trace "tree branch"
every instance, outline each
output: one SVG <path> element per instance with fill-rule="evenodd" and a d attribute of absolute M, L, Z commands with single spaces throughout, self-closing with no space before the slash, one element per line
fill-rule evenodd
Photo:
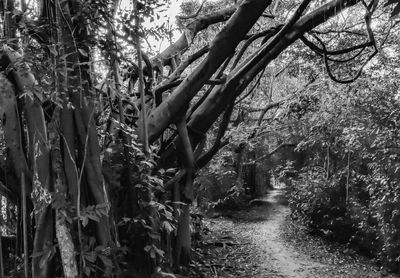
<path fill-rule="evenodd" d="M 226 131 L 230 121 L 234 106 L 234 102 L 232 101 L 228 106 L 226 109 L 219 127 L 218 132 L 213 145 L 208 151 L 199 157 L 196 163 L 197 170 L 198 169 L 200 169 L 204 167 L 213 157 L 219 150 L 222 147 L 228 143 L 228 141 L 226 141 L 222 143 L 221 141 Z"/>
<path fill-rule="evenodd" d="M 159 89 L 165 86 L 166 86 L 170 83 L 174 82 L 183 72 L 188 66 L 201 57 L 208 52 L 210 48 L 207 44 L 206 46 L 205 46 L 195 53 L 189 56 L 186 60 L 179 64 L 179 65 L 175 70 L 168 78 L 168 79 L 160 83 L 155 89 L 156 92 L 163 91 Z"/>
<path fill-rule="evenodd" d="M 236 57 L 231 67 L 231 70 L 235 68 L 248 47 L 250 46 L 252 42 L 253 42 L 259 38 L 264 37 L 263 41 L 266 41 L 276 34 L 282 27 L 284 25 L 279 25 L 266 30 L 254 34 L 248 39 L 246 41 L 243 45 Z"/>

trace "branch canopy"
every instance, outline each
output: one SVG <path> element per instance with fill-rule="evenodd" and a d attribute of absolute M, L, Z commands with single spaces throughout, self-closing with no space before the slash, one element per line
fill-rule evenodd
<path fill-rule="evenodd" d="M 148 127 L 149 141 L 152 142 L 172 123 L 184 115 L 191 100 L 197 94 L 204 84 L 227 58 L 234 52 L 236 47 L 262 14 L 265 9 L 271 2 L 271 0 L 245 0 L 239 7 L 219 34 L 215 38 L 213 42 L 208 55 L 203 61 L 174 91 L 165 101 L 150 114 L 148 121 Z"/>

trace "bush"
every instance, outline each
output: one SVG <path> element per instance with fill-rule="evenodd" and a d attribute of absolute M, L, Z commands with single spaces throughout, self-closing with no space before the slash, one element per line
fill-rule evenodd
<path fill-rule="evenodd" d="M 388 188 L 380 187 L 371 180 L 368 180 L 369 187 L 365 184 L 366 180 L 359 177 L 351 180 L 348 200 L 346 202 L 346 177 L 342 171 L 326 180 L 321 172 L 309 169 L 300 174 L 297 180 L 292 180 L 291 184 L 287 189 L 287 195 L 293 218 L 301 220 L 309 228 L 311 233 L 319 235 L 329 240 L 346 244 L 368 256 L 377 258 L 380 262 L 394 271 L 399 271 L 400 245 L 400 217 L 398 208 L 400 204 Z"/>
<path fill-rule="evenodd" d="M 299 179 L 292 182 L 292 186 L 288 187 L 288 195 L 289 205 L 292 211 L 292 216 L 301 220 L 310 228 L 313 233 L 321 235 L 329 239 L 344 243 L 348 243 L 356 231 L 353 222 L 346 205 L 345 192 L 345 188 L 339 178 L 332 178 L 328 181 L 322 178 L 323 175 L 316 173 L 307 173 L 305 174 L 300 174 Z"/>

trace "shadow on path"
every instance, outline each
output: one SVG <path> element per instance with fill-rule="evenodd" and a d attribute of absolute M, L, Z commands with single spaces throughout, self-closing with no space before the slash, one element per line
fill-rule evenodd
<path fill-rule="evenodd" d="M 249 278 L 253 277 L 268 278 L 362 278 L 395 277 L 380 270 L 369 261 L 359 256 L 350 256 L 344 253 L 345 246 L 332 247 L 321 239 L 308 235 L 305 228 L 301 224 L 290 221 L 290 210 L 286 205 L 283 189 L 274 189 L 262 198 L 250 201 L 252 206 L 245 210 L 229 213 L 229 218 L 223 217 L 216 219 L 210 220 L 210 229 L 212 233 L 227 235 L 235 242 L 234 246 L 238 246 L 237 252 L 242 252 L 239 247 L 243 245 L 249 246 L 242 259 L 244 264 L 248 264 L 251 269 L 241 273 L 236 272 L 234 276 L 229 273 L 216 275 L 212 277 L 244 277 Z M 232 250 L 226 249 L 226 257 L 236 252 L 233 246 Z M 223 269 L 236 267 L 229 262 Z"/>

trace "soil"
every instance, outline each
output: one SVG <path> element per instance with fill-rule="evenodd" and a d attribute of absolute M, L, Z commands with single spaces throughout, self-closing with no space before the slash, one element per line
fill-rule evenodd
<path fill-rule="evenodd" d="M 209 218 L 204 220 L 207 233 L 195 246 L 194 262 L 186 272 L 187 276 L 192 278 L 203 277 L 235 277 L 251 278 L 255 277 L 282 278 L 311 278 L 318 277 L 357 278 L 400 277 L 389 273 L 385 270 L 377 267 L 373 260 L 363 257 L 345 246 L 328 242 L 318 237 L 308 234 L 306 228 L 299 223 L 293 222 L 290 218 L 290 210 L 284 203 L 283 192 L 276 188 L 263 198 L 251 201 L 252 207 L 246 210 L 230 212 L 216 218 Z"/>

